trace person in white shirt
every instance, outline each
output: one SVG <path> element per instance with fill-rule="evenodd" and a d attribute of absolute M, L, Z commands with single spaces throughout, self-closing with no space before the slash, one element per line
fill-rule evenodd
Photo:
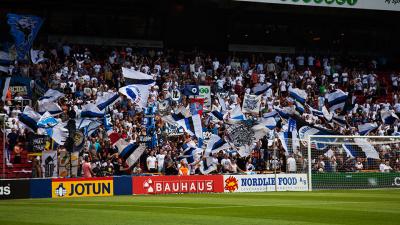
<path fill-rule="evenodd" d="M 154 173 L 157 172 L 157 159 L 154 155 L 154 153 L 155 152 L 151 151 L 149 156 L 148 156 L 146 160 L 147 166 L 147 168 L 150 173 Z"/>
<path fill-rule="evenodd" d="M 287 172 L 290 173 L 296 173 L 297 169 L 296 161 L 292 154 L 287 158 Z"/>
<path fill-rule="evenodd" d="M 275 57 L 275 63 L 279 64 L 282 63 L 282 56 L 278 55 Z"/>
<path fill-rule="evenodd" d="M 232 164 L 230 159 L 229 158 L 228 154 L 225 154 L 223 159 L 221 160 L 222 170 L 224 173 L 231 172 L 232 170 Z"/>
<path fill-rule="evenodd" d="M 379 167 L 381 173 L 382 171 L 382 173 L 391 172 L 393 170 L 390 166 L 388 161 L 384 162 L 385 161 L 382 161 Z"/>
<path fill-rule="evenodd" d="M 161 150 L 160 154 L 157 154 L 156 156 L 158 168 L 158 172 L 161 173 L 165 172 L 164 171 L 164 163 L 165 155 L 166 155 L 165 151 Z"/>

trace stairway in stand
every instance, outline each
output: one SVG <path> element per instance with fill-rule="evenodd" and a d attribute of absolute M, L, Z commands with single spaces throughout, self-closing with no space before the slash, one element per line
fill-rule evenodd
<path fill-rule="evenodd" d="M 29 154 L 25 151 L 24 150 L 21 154 L 21 163 L 17 164 L 13 163 L 14 161 L 14 153 L 11 153 L 11 162 L 12 166 L 10 165 L 4 165 L 3 155 L 4 151 L 3 140 L 3 134 L 0 130 L 0 178 L 4 178 L 8 179 L 13 178 L 29 178 L 33 175 L 31 175 L 32 168 L 32 164 L 29 160 L 27 154 Z M 3 168 L 5 168 L 5 176 L 3 176 Z"/>

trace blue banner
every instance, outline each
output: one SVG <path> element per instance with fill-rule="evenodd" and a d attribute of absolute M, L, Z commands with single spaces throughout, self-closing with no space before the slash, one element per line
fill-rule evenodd
<path fill-rule="evenodd" d="M 35 16 L 27 15 L 7 14 L 7 21 L 10 26 L 10 34 L 14 37 L 16 50 L 17 50 L 18 60 L 23 60 L 29 50 L 30 50 L 39 30 L 43 23 L 43 20 L 39 17 Z"/>

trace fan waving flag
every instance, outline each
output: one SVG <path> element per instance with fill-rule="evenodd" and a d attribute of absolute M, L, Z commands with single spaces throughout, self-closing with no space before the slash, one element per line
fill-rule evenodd
<path fill-rule="evenodd" d="M 28 52 L 30 50 L 39 30 L 43 24 L 43 20 L 39 17 L 30 15 L 26 15 L 8 14 L 7 17 L 8 21 L 7 21 L 10 27 L 10 34 L 14 37 L 16 50 L 17 50 L 18 59 L 23 60 Z"/>
<path fill-rule="evenodd" d="M 113 145 L 118 149 L 119 157 L 120 157 L 126 161 L 129 166 L 129 167 L 133 166 L 143 153 L 147 147 L 143 144 L 138 145 L 140 144 L 132 143 L 134 144 L 129 143 L 122 139 L 120 139 Z"/>

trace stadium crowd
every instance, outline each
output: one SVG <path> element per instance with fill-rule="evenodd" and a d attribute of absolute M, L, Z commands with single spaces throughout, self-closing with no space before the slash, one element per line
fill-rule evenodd
<path fill-rule="evenodd" d="M 42 48 L 39 63 L 19 63 L 10 67 L 10 74 L 32 78 L 32 88 L 39 84 L 48 89 L 58 90 L 65 95 L 56 101 L 63 111 L 57 117 L 64 121 L 78 117 L 82 105 L 96 102 L 97 97 L 106 92 L 116 92 L 128 83 L 122 72 L 121 67 L 131 68 L 152 76 L 157 84 L 150 88 L 148 103 L 159 108 L 162 102 L 167 101 L 170 107 L 168 114 L 182 112 L 189 109 L 189 99 L 182 94 L 179 101 L 172 100 L 174 91 L 183 89 L 187 85 L 207 85 L 211 87 L 211 107 L 204 106 L 201 118 L 203 133 L 211 133 L 225 139 L 229 122 L 229 112 L 242 105 L 244 96 L 265 85 L 269 88 L 263 92 L 259 114 L 245 114 L 248 118 L 259 122 L 265 114 L 274 112 L 276 108 L 284 108 L 309 125 L 328 130 L 334 133 L 348 135 L 361 135 L 360 125 L 371 124 L 368 135 L 387 136 L 396 135 L 399 130 L 397 121 L 387 125 L 383 120 L 381 111 L 400 114 L 399 89 L 400 75 L 395 73 L 391 74 L 391 83 L 384 82 L 376 73 L 383 65 L 372 59 L 342 58 L 331 56 L 240 54 L 213 54 L 205 52 L 196 52 L 188 53 L 172 50 L 137 49 L 128 47 L 111 49 L 60 44 L 55 46 Z M 162 119 L 163 115 L 156 111 L 155 120 L 156 142 L 149 146 L 135 164 L 131 166 L 119 156 L 117 149 L 112 146 L 103 123 L 86 138 L 86 142 L 80 153 L 78 176 L 82 175 L 86 177 L 151 173 L 173 174 L 244 173 L 253 173 L 260 171 L 306 172 L 308 168 L 306 146 L 288 150 L 278 137 L 280 132 L 287 130 L 288 123 L 286 119 L 277 119 L 276 128 L 268 130 L 265 136 L 255 141 L 246 155 L 233 147 L 208 156 L 200 154 L 192 164 L 182 159 L 183 145 L 190 143 L 197 147 L 200 140 L 178 129 L 171 135 L 171 125 Z M 363 155 L 352 157 L 341 146 L 329 147 L 312 157 L 312 170 L 322 172 L 343 172 L 369 170 L 379 170 L 383 172 L 400 171 L 400 155 L 398 143 L 375 146 L 380 159 L 371 159 Z M 11 167 L 20 161 L 19 155 L 24 151 L 33 152 L 30 140 L 35 134 L 19 122 L 19 115 L 24 111 L 23 97 L 16 93 L 13 97 L 9 91 L 5 103 L 1 105 L 0 111 L 8 115 L 7 148 L 10 156 L 7 165 Z M 121 99 L 111 106 L 106 111 L 110 116 L 113 129 L 120 137 L 130 143 L 140 142 L 140 138 L 146 135 L 146 128 L 143 124 L 144 110 L 121 94 Z M 326 112 L 327 96 L 338 89 L 347 92 L 349 97 L 344 107 L 338 109 L 331 113 Z M 299 113 L 289 91 L 295 88 L 303 90 L 308 94 L 303 110 Z M 32 157 L 33 177 L 41 177 L 40 158 Z M 215 111 L 222 112 L 225 107 L 227 112 L 222 121 L 215 120 L 209 112 Z M 57 151 L 67 151 L 65 146 L 59 145 Z M 42 96 L 27 96 L 35 100 Z M 386 98 L 392 92 L 394 98 Z M 333 121 L 332 117 L 342 119 Z"/>

